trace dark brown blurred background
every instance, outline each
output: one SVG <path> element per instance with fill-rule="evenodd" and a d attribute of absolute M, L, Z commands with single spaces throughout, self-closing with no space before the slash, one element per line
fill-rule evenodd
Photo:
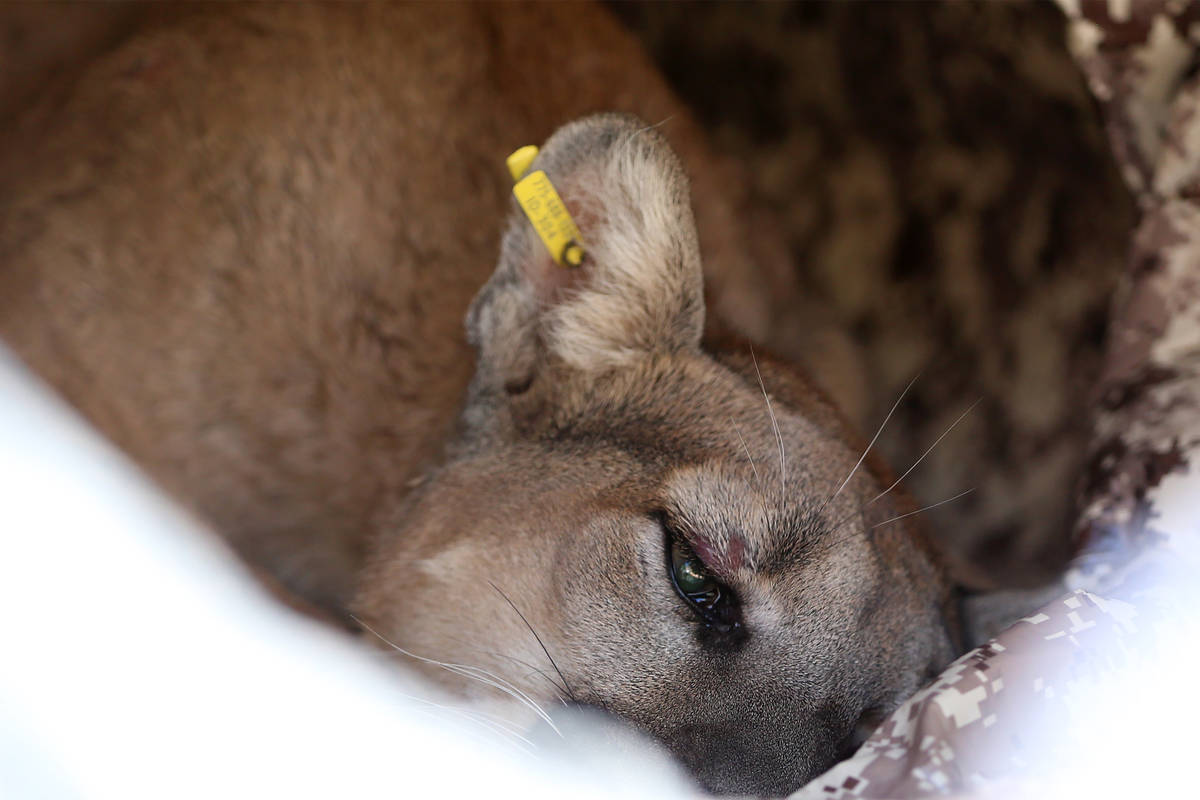
<path fill-rule="evenodd" d="M 1096 109 L 1065 46 L 1062 16 L 1050 2 L 979 3 L 951 1 L 907 3 L 622 3 L 609 6 L 641 40 L 720 148 L 747 166 L 754 195 L 779 216 L 804 295 L 823 304 L 859 345 L 867 381 L 856 415 L 871 433 L 913 375 L 921 375 L 879 443 L 901 473 L 977 398 L 980 403 L 908 478 L 921 503 L 933 503 L 973 487 L 973 494 L 928 514 L 929 526 L 986 576 L 1006 582 L 1032 583 L 1051 574 L 1065 560 L 1075 477 L 1084 449 L 1089 389 L 1098 365 L 1110 298 L 1135 212 L 1110 159 Z M 91 55 L 119 39 L 137 10 L 121 5 L 50 5 L 0 3 L 0 136 L 33 97 L 52 89 Z"/>

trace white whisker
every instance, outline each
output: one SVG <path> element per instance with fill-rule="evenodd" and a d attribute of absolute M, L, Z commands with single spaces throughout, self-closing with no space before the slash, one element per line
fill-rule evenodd
<path fill-rule="evenodd" d="M 751 465 L 757 481 L 761 485 L 762 480 L 757 469 L 755 462 L 750 452 L 746 441 L 740 431 L 736 423 L 731 423 L 744 449 L 746 455 Z"/>
<path fill-rule="evenodd" d="M 904 518 L 911 516 L 930 510 L 958 499 L 974 491 L 974 487 L 947 499 L 904 514 L 896 516 L 872 526 L 872 529 L 877 528 Z"/>
<path fill-rule="evenodd" d="M 446 707 L 446 710 L 460 714 L 502 735 L 518 741 L 534 750 L 538 749 L 537 745 L 521 733 L 521 728 L 513 722 L 491 714 L 473 709 Z"/>
<path fill-rule="evenodd" d="M 523 691 L 511 683 L 480 667 L 437 661 L 433 659 L 424 658 L 401 648 L 397 647 L 395 649 L 405 655 L 445 669 L 450 672 L 478 682 L 493 688 L 516 699 L 531 709 L 557 732 L 557 728 L 539 704 Z"/>
<path fill-rule="evenodd" d="M 634 135 L 663 126 L 670 121 L 677 115 L 672 114 L 656 123 L 647 125 L 637 130 Z"/>
<path fill-rule="evenodd" d="M 750 352 L 764 399 L 767 407 L 774 432 L 777 439 L 779 450 L 781 491 L 782 497 L 786 499 L 786 455 L 784 443 L 770 399 L 768 394 L 752 347 L 750 347 Z"/>
<path fill-rule="evenodd" d="M 932 445 L 898 478 L 887 488 L 868 502 L 869 506 L 887 494 L 903 481 L 962 420 L 981 402 L 982 398 L 979 398 L 966 409 Z"/>
<path fill-rule="evenodd" d="M 559 668 L 541 638 L 525 616 L 508 595 L 501 590 L 497 585 L 489 580 L 489 584 L 506 602 L 523 623 L 534 638 L 561 681 L 568 697 L 575 701 L 575 696 L 566 680 L 565 676 Z"/>
<path fill-rule="evenodd" d="M 853 477 L 857 470 L 861 465 L 881 434 L 907 393 L 920 376 L 919 374 L 910 381 L 894 404 L 877 430 L 875 434 L 850 472 L 829 498 L 818 508 L 818 513 L 836 498 Z"/>
<path fill-rule="evenodd" d="M 520 689 L 485 669 L 468 665 L 443 662 L 412 653 L 389 640 L 356 616 L 350 615 L 358 624 L 395 650 L 413 659 L 439 667 L 458 675 L 469 678 L 509 695 L 531 709 L 561 737 L 561 733 L 550 717 L 539 704 Z"/>
<path fill-rule="evenodd" d="M 504 741 L 531 756 L 539 747 L 520 733 L 520 728 L 510 721 L 498 716 L 481 710 L 464 708 L 441 704 L 431 700 L 407 693 L 400 694 L 407 699 L 416 702 L 425 704 L 441 712 L 449 713 L 466 719 L 482 726 L 495 733 L 499 733 Z M 514 740 L 518 741 L 532 749 L 527 750 L 515 744 Z"/>
<path fill-rule="evenodd" d="M 420 656 L 397 646 L 391 645 L 399 652 L 404 655 L 444 669 L 452 673 L 475 681 L 495 689 L 514 698 L 531 709 L 554 729 L 554 724 L 538 703 L 517 687 L 488 671 L 478 667 L 438 661 Z"/>
<path fill-rule="evenodd" d="M 486 651 L 477 651 L 484 655 L 507 659 L 532 670 L 524 676 L 527 677 L 533 674 L 537 674 L 543 678 L 553 686 L 557 695 L 566 692 L 566 688 L 555 681 L 548 673 L 529 662 L 511 655 L 495 651 L 488 650 Z M 458 637 L 448 637 L 452 640 L 468 646 L 470 643 Z M 560 695 L 558 699 L 565 703 Z"/>
<path fill-rule="evenodd" d="M 547 674 L 542 670 L 534 667 L 522 675 L 522 678 L 528 678 L 535 674 L 542 676 L 540 677 L 548 678 Z M 560 694 L 556 693 L 555 698 L 563 707 L 568 707 L 569 705 L 566 699 Z"/>

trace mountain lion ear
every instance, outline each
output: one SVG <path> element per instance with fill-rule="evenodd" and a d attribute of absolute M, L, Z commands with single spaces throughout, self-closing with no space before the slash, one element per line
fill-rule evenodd
<path fill-rule="evenodd" d="M 509 387 L 528 385 L 543 359 L 555 359 L 577 370 L 594 371 L 621 366 L 649 353 L 698 348 L 704 322 L 701 267 L 687 180 L 678 160 L 661 135 L 629 115 L 606 114 L 579 120 L 560 129 L 547 141 L 529 170 L 545 172 L 578 227 L 584 256 L 578 266 L 559 266 L 519 205 L 513 203 L 496 272 L 474 300 L 467 319 L 468 337 L 479 353 L 479 378 Z"/>

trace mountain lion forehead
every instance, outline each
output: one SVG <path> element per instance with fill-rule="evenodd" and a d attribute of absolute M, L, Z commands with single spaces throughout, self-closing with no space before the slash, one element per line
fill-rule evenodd
<path fill-rule="evenodd" d="M 666 523 L 671 530 L 684 537 L 707 566 L 725 580 L 733 580 L 737 572 L 781 573 L 795 566 L 829 530 L 826 509 L 799 494 L 781 494 L 778 485 L 762 486 L 729 469 L 727 464 L 711 462 L 706 464 L 678 469 L 665 481 L 664 490 Z"/>
<path fill-rule="evenodd" d="M 553 441 L 604 444 L 618 448 L 649 464 L 695 464 L 711 458 L 727 458 L 746 462 L 763 480 L 786 481 L 793 491 L 832 490 L 856 459 L 839 433 L 780 396 L 702 353 L 647 356 L 627 368 L 606 373 L 603 381 L 581 388 L 567 382 L 554 400 L 553 410 L 538 434 Z M 842 469 L 846 470 L 836 478 L 825 473 Z M 822 485 L 794 485 L 818 480 Z"/>

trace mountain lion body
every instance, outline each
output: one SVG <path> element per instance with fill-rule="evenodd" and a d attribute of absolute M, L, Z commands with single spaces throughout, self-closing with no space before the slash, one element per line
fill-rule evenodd
<path fill-rule="evenodd" d="M 822 395 L 792 367 L 741 344 L 705 347 L 705 275 L 718 310 L 736 318 L 755 308 L 739 287 L 772 277 L 769 248 L 737 214 L 740 197 L 642 56 L 603 12 L 589 7 L 361 6 L 231 8 L 149 28 L 93 64 L 63 95 L 36 108 L 4 158 L 0 181 L 0 336 L 179 500 L 203 515 L 249 560 L 313 603 L 351 611 L 381 637 L 423 657 L 489 669 L 543 702 L 560 698 L 608 710 L 657 737 L 714 791 L 787 791 L 829 766 L 863 725 L 896 705 L 955 655 L 957 630 L 948 584 L 931 550 L 903 514 L 912 509 L 846 426 Z M 579 117 L 549 137 L 533 167 L 549 174 L 581 228 L 587 259 L 574 271 L 556 266 L 510 199 L 502 157 Z M 476 695 L 487 687 L 430 666 L 430 675 Z M 663 131 L 627 116 L 589 113 L 614 107 L 667 123 Z"/>

